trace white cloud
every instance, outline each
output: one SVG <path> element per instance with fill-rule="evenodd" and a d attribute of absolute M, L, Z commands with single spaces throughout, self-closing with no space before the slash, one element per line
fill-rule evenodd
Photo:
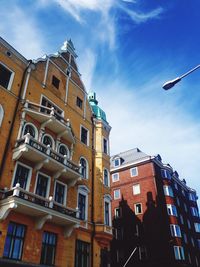
<path fill-rule="evenodd" d="M 3 38 L 7 41 L 26 57 L 29 58 L 37 58 L 44 54 L 45 50 L 44 47 L 45 47 L 43 38 L 35 21 L 22 10 L 18 7 L 13 5 L 12 8 L 12 12 L 6 12 L 8 11 L 1 6 L 0 14 L 1 18 L 0 31 Z"/>

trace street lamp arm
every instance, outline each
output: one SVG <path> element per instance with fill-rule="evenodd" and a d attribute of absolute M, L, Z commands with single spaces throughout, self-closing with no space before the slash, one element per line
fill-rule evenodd
<path fill-rule="evenodd" d="M 200 68 L 200 65 L 197 65 L 196 67 L 190 70 L 181 76 L 174 79 L 166 82 L 166 83 L 163 84 L 162 88 L 166 90 L 167 90 L 171 89 L 174 85 L 180 81 L 181 81 L 181 79 L 187 76 L 199 68 Z"/>

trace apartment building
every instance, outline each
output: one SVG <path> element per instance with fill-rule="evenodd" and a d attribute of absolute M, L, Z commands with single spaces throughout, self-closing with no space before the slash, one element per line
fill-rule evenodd
<path fill-rule="evenodd" d="M 109 139 L 110 127 L 106 119 L 106 115 L 99 106 L 94 93 L 90 94 L 90 101 L 77 66 L 75 49 L 71 40 L 65 42 L 59 51 L 54 54 L 44 56 L 35 60 L 28 60 L 3 39 L 0 37 L 0 140 L 1 144 L 0 163 L 0 266 L 47 266 L 70 267 L 109 266 L 109 243 L 112 238 L 111 217 L 111 201 L 109 179 L 110 158 L 109 153 Z"/>
<path fill-rule="evenodd" d="M 111 267 L 123 266 L 130 257 L 126 266 L 157 267 L 155 266 L 170 267 L 187 266 L 195 267 L 200 266 L 200 221 L 198 208 L 196 191 L 188 186 L 184 179 L 180 179 L 178 173 L 168 164 L 164 164 L 160 155 L 154 156 L 150 156 L 146 154 L 139 149 L 135 148 L 111 157 L 111 188 L 113 200 L 112 205 L 114 236 L 111 245 Z"/>

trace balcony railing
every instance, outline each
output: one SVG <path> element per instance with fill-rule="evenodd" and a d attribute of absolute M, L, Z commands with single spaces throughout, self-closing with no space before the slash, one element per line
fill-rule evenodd
<path fill-rule="evenodd" d="M 45 158 L 50 160 L 46 163 L 44 163 L 47 168 L 49 167 L 51 170 L 57 172 L 67 168 L 67 169 L 72 171 L 74 173 L 79 177 L 81 176 L 80 169 L 81 167 L 73 162 L 67 158 L 67 155 L 64 155 L 60 154 L 54 150 L 48 145 L 49 146 L 46 146 L 35 139 L 28 133 L 24 136 L 24 137 L 18 140 L 17 139 L 16 147 L 14 150 L 13 159 L 15 160 L 22 156 L 26 157 L 29 160 L 37 162 L 42 161 L 44 162 Z M 29 151 L 26 150 L 31 150 Z"/>
<path fill-rule="evenodd" d="M 74 227 L 80 226 L 80 221 L 77 217 L 78 209 L 72 209 L 54 201 L 53 197 L 45 198 L 36 194 L 29 192 L 20 187 L 20 184 L 16 184 L 14 188 L 8 191 L 4 190 L 0 190 L 0 220 L 5 220 L 9 214 L 11 210 L 15 210 L 16 212 L 21 213 L 34 218 L 35 224 L 35 229 L 41 229 L 46 221 L 49 220 L 53 223 L 59 225 L 64 226 L 64 234 L 67 238 L 71 233 Z"/>
<path fill-rule="evenodd" d="M 75 142 L 75 137 L 69 119 L 66 120 L 62 115 L 58 113 L 54 107 L 51 107 L 51 108 L 41 105 L 32 102 L 26 101 L 28 102 L 25 102 L 23 111 L 24 111 L 28 114 L 33 118 L 40 122 L 43 126 L 48 128 L 50 129 L 61 137 L 73 143 Z"/>

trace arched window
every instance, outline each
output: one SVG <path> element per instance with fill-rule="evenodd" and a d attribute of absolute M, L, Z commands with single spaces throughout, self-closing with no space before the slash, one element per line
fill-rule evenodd
<path fill-rule="evenodd" d="M 104 169 L 103 174 L 103 181 L 105 186 L 110 186 L 109 177 L 109 173 L 107 169 Z"/>
<path fill-rule="evenodd" d="M 108 226 L 112 226 L 111 213 L 111 200 L 112 200 L 110 195 L 106 194 L 105 196 L 104 194 L 104 224 Z"/>
<path fill-rule="evenodd" d="M 42 139 L 42 143 L 47 146 L 50 145 L 51 148 L 54 148 L 54 141 L 52 137 L 50 135 L 46 134 L 45 134 Z"/>
<path fill-rule="evenodd" d="M 28 132 L 33 138 L 37 139 L 38 137 L 38 131 L 36 127 L 31 123 L 26 123 L 23 129 L 23 136 L 27 134 Z"/>
<path fill-rule="evenodd" d="M 67 146 L 63 144 L 60 144 L 59 147 L 58 152 L 63 155 L 67 155 L 67 158 L 69 158 L 69 150 Z"/>
<path fill-rule="evenodd" d="M 85 158 L 81 157 L 80 159 L 81 171 L 82 176 L 84 179 L 88 179 L 88 164 Z"/>
<path fill-rule="evenodd" d="M 4 114 L 4 110 L 2 106 L 1 104 L 0 107 L 0 128 L 3 120 Z"/>

